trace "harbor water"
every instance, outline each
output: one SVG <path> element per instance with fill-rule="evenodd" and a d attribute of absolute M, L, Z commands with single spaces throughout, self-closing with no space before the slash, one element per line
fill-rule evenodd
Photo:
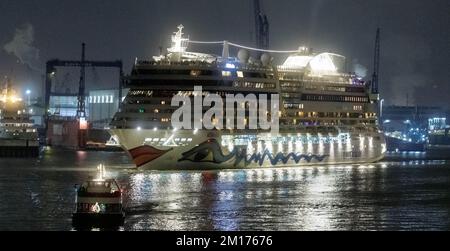
<path fill-rule="evenodd" d="M 136 171 L 125 152 L 82 152 L 47 149 L 40 159 L 0 159 L 0 230 L 72 230 L 71 217 L 74 207 L 75 185 L 96 174 L 96 166 L 101 163 L 105 164 L 107 177 L 115 178 L 124 188 L 124 205 L 126 209 L 125 226 L 119 230 L 450 230 L 450 161 L 440 160 L 419 160 L 382 162 L 373 164 L 307 167 L 272 169 L 205 171 L 172 171 L 168 172 L 152 171 Z"/>

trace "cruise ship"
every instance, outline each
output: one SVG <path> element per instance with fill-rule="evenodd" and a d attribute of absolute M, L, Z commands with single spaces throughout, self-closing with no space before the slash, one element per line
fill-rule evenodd
<path fill-rule="evenodd" d="M 386 150 L 386 143 L 377 121 L 378 94 L 371 93 L 370 84 L 355 74 L 345 72 L 345 57 L 334 53 L 314 53 L 312 49 L 301 47 L 297 50 L 279 52 L 287 55 L 283 64 L 275 65 L 269 53 L 278 53 L 274 51 L 264 51 L 223 41 L 223 51 L 221 56 L 188 51 L 189 45 L 193 43 L 206 44 L 210 42 L 192 41 L 183 34 L 183 28 L 181 24 L 172 36 L 172 45 L 164 55 L 156 56 L 149 60 L 136 60 L 131 73 L 125 81 L 129 91 L 111 122 L 110 133 L 129 154 L 137 168 L 156 170 L 194 170 L 291 167 L 313 165 L 367 163 L 375 162 L 383 158 Z M 171 124 L 172 114 L 179 108 L 170 104 L 175 94 L 195 98 L 194 86 L 202 86 L 201 95 L 217 94 L 223 97 L 229 94 L 254 94 L 259 97 L 265 93 L 269 98 L 273 94 L 279 94 L 279 130 L 275 133 L 269 130 L 227 127 L 220 129 L 191 128 L 193 129 L 175 128 Z M 240 47 L 236 57 L 232 57 L 229 50 L 231 46 Z M 256 50 L 257 58 L 251 58 L 252 50 Z M 248 116 L 243 123 L 248 126 Z M 248 108 L 248 103 L 242 103 L 243 107 Z M 204 113 L 211 107 L 203 107 Z M 267 114 L 272 117 L 277 114 Z"/>
<path fill-rule="evenodd" d="M 12 87 L 7 78 L 4 86 L 0 92 L 0 157 L 35 157 L 39 155 L 39 145 L 37 129 L 34 127 L 33 122 L 30 118 L 31 116 L 27 106 Z"/>

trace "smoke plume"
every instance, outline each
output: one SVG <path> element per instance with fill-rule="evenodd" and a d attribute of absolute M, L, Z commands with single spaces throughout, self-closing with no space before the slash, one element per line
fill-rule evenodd
<path fill-rule="evenodd" d="M 358 63 L 356 59 L 353 64 L 353 71 L 356 75 L 361 77 L 363 78 L 367 76 L 368 69 L 364 66 L 363 65 Z"/>
<path fill-rule="evenodd" d="M 21 63 L 26 65 L 30 68 L 36 71 L 42 71 L 39 66 L 39 50 L 33 46 L 34 38 L 34 29 L 32 25 L 27 23 L 21 27 L 17 28 L 15 32 L 14 36 L 11 41 L 4 45 L 4 50 L 9 54 L 16 56 Z"/>

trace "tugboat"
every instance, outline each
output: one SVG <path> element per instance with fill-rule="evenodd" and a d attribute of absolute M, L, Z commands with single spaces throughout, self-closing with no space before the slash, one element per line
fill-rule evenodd
<path fill-rule="evenodd" d="M 91 178 L 79 186 L 75 185 L 76 189 L 76 208 L 72 218 L 73 222 L 73 227 L 77 229 L 83 229 L 92 227 L 101 228 L 111 228 L 123 226 L 125 216 L 122 205 L 122 192 L 117 182 L 113 179 L 103 179 L 104 165 L 99 165 L 97 168 L 100 174 L 98 178 L 95 179 Z"/>

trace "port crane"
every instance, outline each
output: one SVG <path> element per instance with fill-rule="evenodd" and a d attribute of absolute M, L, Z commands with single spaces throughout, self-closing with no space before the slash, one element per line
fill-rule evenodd
<path fill-rule="evenodd" d="M 83 42 L 82 49 L 81 60 L 63 60 L 55 59 L 47 61 L 46 65 L 45 88 L 45 127 L 46 131 L 48 128 L 50 97 L 55 92 L 52 92 L 52 83 L 56 73 L 56 69 L 59 67 L 80 67 L 80 77 L 78 94 L 77 103 L 77 119 L 86 117 L 85 102 L 86 98 L 85 87 L 85 68 L 88 67 L 116 68 L 119 70 L 119 97 L 122 97 L 122 90 L 124 78 L 123 68 L 123 64 L 121 60 L 111 61 L 98 61 L 86 60 L 85 55 L 85 50 L 86 46 Z M 119 106 L 120 108 L 120 101 Z"/>
<path fill-rule="evenodd" d="M 85 118 L 86 116 L 85 101 L 85 43 L 82 43 L 82 52 L 80 70 L 79 90 L 77 100 L 77 110 L 76 117 L 79 118 Z"/>

